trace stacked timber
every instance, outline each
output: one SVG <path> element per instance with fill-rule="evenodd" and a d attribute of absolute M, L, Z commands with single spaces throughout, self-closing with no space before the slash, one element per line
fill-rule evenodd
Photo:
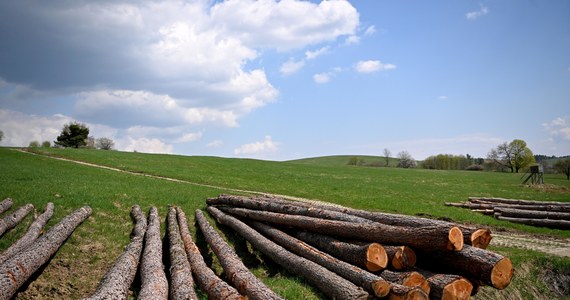
<path fill-rule="evenodd" d="M 478 197 L 469 197 L 467 202 L 459 203 L 446 203 L 447 206 L 452 206 L 470 209 L 475 212 L 491 215 L 498 219 L 528 225 L 561 229 L 570 229 L 570 202 L 538 201 L 500 198 Z"/>

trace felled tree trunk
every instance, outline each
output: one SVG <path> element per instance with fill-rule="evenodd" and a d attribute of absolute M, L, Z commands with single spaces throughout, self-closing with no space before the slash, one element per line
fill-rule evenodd
<path fill-rule="evenodd" d="M 31 204 L 27 204 L 17 209 L 16 211 L 0 220 L 0 238 L 5 233 L 14 227 L 34 209 L 34 206 Z"/>
<path fill-rule="evenodd" d="M 378 274 L 386 280 L 392 283 L 399 285 L 410 287 L 417 287 L 424 291 L 428 296 L 430 292 L 430 287 L 428 282 L 426 278 L 418 272 L 414 271 L 396 272 L 388 270 L 384 270 Z"/>
<path fill-rule="evenodd" d="M 459 207 L 471 209 L 482 209 L 489 210 L 487 209 L 506 208 L 512 208 L 522 210 L 534 210 L 538 211 L 559 212 L 563 212 L 570 213 L 570 206 L 552 205 L 523 205 L 500 203 L 478 202 L 456 203 L 451 203 L 447 202 L 446 205 L 449 206 Z"/>
<path fill-rule="evenodd" d="M 10 209 L 13 204 L 13 200 L 11 198 L 7 198 L 0 202 L 0 214 L 1 214 Z"/>
<path fill-rule="evenodd" d="M 570 202 L 566 202 L 544 201 L 524 200 L 516 199 L 496 198 L 488 197 L 468 197 L 469 202 L 476 202 L 499 203 L 503 204 L 526 205 L 547 205 L 570 206 Z"/>
<path fill-rule="evenodd" d="M 160 227 L 160 221 L 156 207 L 151 207 L 148 218 L 148 227 L 145 235 L 145 239 L 140 271 L 141 281 L 141 288 L 138 299 L 143 300 L 151 300 L 168 299 L 168 282 L 164 270 L 164 266 L 162 262 L 163 253 L 162 252 L 162 245 Z"/>
<path fill-rule="evenodd" d="M 291 273 L 304 277 L 307 281 L 321 291 L 327 296 L 334 299 L 367 299 L 369 294 L 355 285 L 323 267 L 311 261 L 295 255 L 276 244 L 242 222 L 235 218 L 225 214 L 213 206 L 209 206 L 207 209 L 219 222 L 233 229 L 247 240 L 258 250 L 266 255 Z"/>
<path fill-rule="evenodd" d="M 384 245 L 384 248 L 391 266 L 397 270 L 401 270 L 408 269 L 416 265 L 416 255 L 414 251 L 410 247 L 406 246 L 392 246 Z"/>
<path fill-rule="evenodd" d="M 176 207 L 170 206 L 168 210 L 168 227 L 168 236 L 170 248 L 170 276 L 171 280 L 170 291 L 170 299 L 173 300 L 198 299 L 194 289 L 194 283 L 192 277 L 192 272 L 190 266 L 180 235 L 176 212 Z"/>
<path fill-rule="evenodd" d="M 216 255 L 225 272 L 227 277 L 233 285 L 241 294 L 246 295 L 250 300 L 277 299 L 282 299 L 264 284 L 250 272 L 237 255 L 207 221 L 207 220 L 200 210 L 196 210 L 196 219 L 208 244 Z"/>
<path fill-rule="evenodd" d="M 258 222 L 248 222 L 251 227 L 260 232 L 288 250 L 302 257 L 304 257 L 336 273 L 355 284 L 362 287 L 370 293 L 378 297 L 384 297 L 390 292 L 390 284 L 382 278 L 348 263 L 335 258 L 295 238 L 288 235 L 277 229 L 265 224 Z"/>
<path fill-rule="evenodd" d="M 391 300 L 429 300 L 429 295 L 424 291 L 418 287 L 410 287 L 399 285 L 392 285 L 391 288 L 390 293 L 387 298 Z"/>
<path fill-rule="evenodd" d="M 449 228 L 443 227 L 418 227 L 420 228 L 387 225 L 379 223 L 372 224 L 364 223 L 356 223 L 322 219 L 304 216 L 290 215 L 261 211 L 257 211 L 239 208 L 221 207 L 219 209 L 234 215 L 254 220 L 289 226 L 323 234 L 328 234 L 333 233 L 337 236 L 360 239 L 373 242 L 393 244 L 401 244 L 409 246 L 415 249 L 436 250 L 452 250 L 457 251 L 463 248 L 463 236 L 461 230 L 456 227 Z"/>
<path fill-rule="evenodd" d="M 37 217 L 32 223 L 29 227 L 25 235 L 23 236 L 17 241 L 10 246 L 10 247 L 0 254 L 0 265 L 9 258 L 14 255 L 18 253 L 22 250 L 27 247 L 31 244 L 37 239 L 45 225 L 53 215 L 54 208 L 54 204 L 50 202 L 46 206 L 44 213 Z"/>
<path fill-rule="evenodd" d="M 565 220 L 570 222 L 570 213 L 558 212 L 541 211 L 529 210 L 523 210 L 511 208 L 504 208 L 498 207 L 494 209 L 494 213 L 499 213 L 500 216 L 505 217 L 517 218 L 538 219 Z"/>
<path fill-rule="evenodd" d="M 131 240 L 123 252 L 103 277 L 96 290 L 87 300 L 123 299 L 127 299 L 129 288 L 135 277 L 139 263 L 143 245 L 144 238 L 147 227 L 147 222 L 146 218 L 138 205 L 134 205 L 131 211 L 131 215 L 136 224 L 131 234 Z"/>
<path fill-rule="evenodd" d="M 245 300 L 245 297 L 241 296 L 237 290 L 218 277 L 206 264 L 197 246 L 192 240 L 191 234 L 190 234 L 186 217 L 182 209 L 177 206 L 177 214 L 181 237 L 182 238 L 192 271 L 201 290 L 207 294 L 209 299 Z"/>
<path fill-rule="evenodd" d="M 559 229 L 570 229 L 570 221 L 564 220 L 539 219 L 522 218 L 506 217 L 500 215 L 496 215 L 496 219 L 502 220 L 528 225 L 544 227 Z"/>
<path fill-rule="evenodd" d="M 456 300 L 469 299 L 472 294 L 473 286 L 468 280 L 458 275 L 444 274 L 437 274 L 426 271 L 420 271 L 427 279 L 430 285 L 430 299 L 447 300 Z"/>
<path fill-rule="evenodd" d="M 29 246 L 19 253 L 11 257 L 0 266 L 0 299 L 9 299 L 14 296 L 19 287 L 35 272 L 53 256 L 65 241 L 83 221 L 91 215 L 92 210 L 88 205 L 77 210 L 65 217 L 42 236 Z"/>

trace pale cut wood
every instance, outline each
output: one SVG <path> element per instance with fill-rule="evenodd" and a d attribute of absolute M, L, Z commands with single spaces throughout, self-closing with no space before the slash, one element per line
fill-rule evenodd
<path fill-rule="evenodd" d="M 430 299 L 453 300 L 466 300 L 470 298 L 473 289 L 473 285 L 466 279 L 462 277 L 457 275 L 445 274 L 429 274 L 431 275 L 424 274 L 430 284 Z"/>
<path fill-rule="evenodd" d="M 408 269 L 416 265 L 416 255 L 414 251 L 410 247 L 406 246 L 394 246 L 384 245 L 384 248 L 391 266 L 396 270 L 403 270 Z"/>
<path fill-rule="evenodd" d="M 21 252 L 11 257 L 0 266 L 0 300 L 8 299 L 12 298 L 20 287 L 43 265 L 51 258 L 81 223 L 91 215 L 92 209 L 88 206 L 84 206 L 63 218 L 60 222 L 52 227 L 42 236 Z"/>
<path fill-rule="evenodd" d="M 429 295 L 424 291 L 418 287 L 410 287 L 399 285 L 392 284 L 389 295 L 386 298 L 390 300 L 429 300 Z"/>
<path fill-rule="evenodd" d="M 392 283 L 409 287 L 417 287 L 424 291 L 428 296 L 430 292 L 430 287 L 428 282 L 426 278 L 418 272 L 414 271 L 400 271 L 396 272 L 388 270 L 384 270 L 378 274 L 383 278 Z"/>
<path fill-rule="evenodd" d="M 2 219 L 0 219 L 0 238 L 8 231 L 13 228 L 35 208 L 32 204 L 27 204 L 20 207 L 10 215 L 6 216 Z"/>
<path fill-rule="evenodd" d="M 0 202 L 0 214 L 4 213 L 5 212 L 10 209 L 13 204 L 13 200 L 10 198 L 6 198 Z"/>
<path fill-rule="evenodd" d="M 149 213 L 147 230 L 145 235 L 145 239 L 140 270 L 141 282 L 141 287 L 138 299 L 141 300 L 164 300 L 168 299 L 168 284 L 162 260 L 163 255 L 162 248 L 162 244 L 160 228 L 160 221 L 157 208 L 155 207 L 151 207 Z"/>
<path fill-rule="evenodd" d="M 173 300 L 198 299 L 198 298 L 194 290 L 194 282 L 192 278 L 192 273 L 188 259 L 181 239 L 177 216 L 175 207 L 169 205 L 167 219 L 167 227 L 169 244 L 170 264 L 170 299 Z"/>

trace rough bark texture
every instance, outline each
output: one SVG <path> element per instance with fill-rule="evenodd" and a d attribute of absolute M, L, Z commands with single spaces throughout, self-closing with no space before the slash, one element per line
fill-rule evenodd
<path fill-rule="evenodd" d="M 338 274 L 344 278 L 363 288 L 373 295 L 380 297 L 386 296 L 390 290 L 390 285 L 387 281 L 380 277 L 348 263 L 335 258 L 293 237 L 288 235 L 281 231 L 268 225 L 258 222 L 249 222 L 250 226 L 260 232 L 288 250 L 298 255 L 306 258 Z"/>
<path fill-rule="evenodd" d="M 405 246 L 391 246 L 385 245 L 384 248 L 391 266 L 397 270 L 401 270 L 408 269 L 416 265 L 416 255 L 412 248 Z"/>
<path fill-rule="evenodd" d="M 461 250 L 463 246 L 463 236 L 460 230 L 456 227 L 449 228 L 445 227 L 420 227 L 416 228 L 412 227 L 394 226 L 377 223 L 372 224 L 364 223 L 356 223 L 332 220 L 328 220 L 304 216 L 294 215 L 290 215 L 261 211 L 257 211 L 240 208 L 219 207 L 220 209 L 234 215 L 254 220 L 268 222 L 276 224 L 290 226 L 309 231 L 325 234 L 333 233 L 338 236 L 350 238 L 355 238 L 373 242 L 393 244 L 401 244 L 409 246 L 415 249 L 436 250 Z"/>
<path fill-rule="evenodd" d="M 363 245 L 359 245 L 343 242 L 332 237 L 325 235 L 307 232 L 296 232 L 294 236 L 309 244 L 326 252 L 337 258 L 354 265 L 372 272 L 376 272 L 385 269 L 388 263 L 388 257 L 386 251 L 383 246 L 377 243 L 368 243 Z"/>
<path fill-rule="evenodd" d="M 123 299 L 127 299 L 129 288 L 135 277 L 139 263 L 145 234 L 147 227 L 147 222 L 146 218 L 138 205 L 134 205 L 131 211 L 131 215 L 136 224 L 131 234 L 131 240 L 123 252 L 107 272 L 102 279 L 96 290 L 87 300 Z"/>
<path fill-rule="evenodd" d="M 42 230 L 45 225 L 53 215 L 54 208 L 54 204 L 50 202 L 46 206 L 44 213 L 37 217 L 32 223 L 29 227 L 27 232 L 17 241 L 10 246 L 10 247 L 0 254 L 0 265 L 9 258 L 18 253 L 33 243 L 40 235 Z"/>
<path fill-rule="evenodd" d="M 392 283 L 409 287 L 417 287 L 421 289 L 428 294 L 430 293 L 430 287 L 428 282 L 426 278 L 418 272 L 414 271 L 398 272 L 394 272 L 389 270 L 385 270 L 381 272 L 380 271 L 379 275 L 386 280 Z"/>
<path fill-rule="evenodd" d="M 180 236 L 180 232 L 175 207 L 170 206 L 168 210 L 167 224 L 168 232 L 170 261 L 170 300 L 198 299 L 194 289 L 194 283 L 192 277 L 192 273 L 188 259 Z"/>
<path fill-rule="evenodd" d="M 59 223 L 55 225 L 41 237 L 24 250 L 8 259 L 4 264 L 0 265 L 0 299 L 10 299 L 24 282 L 53 256 L 65 241 L 83 221 L 91 215 L 92 210 L 88 205 L 75 211 L 62 219 Z"/>
<path fill-rule="evenodd" d="M 162 252 L 162 245 L 160 227 L 160 221 L 156 207 L 151 207 L 150 210 L 148 220 L 148 227 L 145 236 L 145 240 L 140 271 L 141 281 L 141 288 L 138 299 L 145 300 L 153 300 L 168 299 L 168 282 L 164 270 L 164 266 L 162 262 L 163 253 Z"/>
<path fill-rule="evenodd" d="M 6 198 L 0 202 L 0 214 L 1 214 L 10 209 L 13 204 L 13 200 L 10 198 Z"/>
<path fill-rule="evenodd" d="M 566 206 L 570 206 L 570 202 L 566 202 L 544 201 L 525 200 L 515 199 L 495 198 L 483 197 L 469 197 L 469 202 L 476 202 L 499 203 L 505 204 L 524 205 L 551 205 Z"/>
<path fill-rule="evenodd" d="M 462 277 L 457 275 L 443 274 L 424 274 L 426 276 L 431 288 L 429 296 L 430 296 L 430 299 L 453 300 L 469 299 L 472 293 L 473 285 L 466 279 Z"/>
<path fill-rule="evenodd" d="M 242 300 L 246 297 L 241 296 L 237 290 L 222 280 L 207 266 L 197 246 L 192 240 L 188 227 L 187 219 L 185 214 L 181 208 L 177 208 L 177 214 L 181 237 L 182 238 L 192 271 L 201 290 L 207 294 L 209 299 L 222 299 L 233 300 L 238 299 Z"/>
<path fill-rule="evenodd" d="M 237 219 L 223 213 L 215 207 L 209 206 L 208 210 L 219 222 L 232 228 L 246 239 L 258 250 L 265 254 L 275 262 L 290 272 L 303 277 L 310 283 L 320 290 L 328 297 L 335 299 L 367 299 L 370 295 L 360 288 L 323 267 L 311 261 L 293 254 L 282 247 L 274 243 L 253 229 Z"/>
<path fill-rule="evenodd" d="M 511 208 L 495 208 L 494 211 L 496 213 L 501 213 L 499 214 L 504 217 L 521 218 L 538 219 L 542 219 L 563 220 L 570 221 L 570 213 L 558 212 L 541 211 L 529 210 L 523 210 Z"/>
<path fill-rule="evenodd" d="M 570 229 L 570 221 L 562 220 L 539 219 L 521 218 L 516 218 L 499 216 L 495 215 L 497 219 L 502 220 L 529 225 L 536 226 L 552 228 L 561 229 Z"/>
<path fill-rule="evenodd" d="M 252 274 L 233 250 L 214 229 L 208 222 L 204 215 L 200 210 L 196 210 L 196 219 L 207 242 L 217 257 L 225 272 L 227 277 L 233 285 L 241 294 L 246 295 L 252 300 L 275 299 L 282 299 Z"/>
<path fill-rule="evenodd" d="M 16 211 L 0 220 L 0 238 L 5 233 L 16 226 L 23 218 L 27 216 L 27 214 L 31 212 L 34 208 L 35 207 L 31 204 L 27 204 L 17 209 Z"/>
<path fill-rule="evenodd" d="M 425 300 L 429 299 L 429 295 L 424 291 L 417 287 L 410 287 L 399 285 L 393 284 L 387 299 L 392 300 Z"/>
<path fill-rule="evenodd" d="M 514 204 L 494 203 L 481 203 L 477 202 L 475 203 L 471 202 L 461 203 L 452 203 L 446 202 L 445 205 L 450 206 L 466 208 L 470 209 L 491 210 L 498 208 L 511 208 L 523 210 L 550 211 L 548 212 L 563 212 L 570 213 L 570 206 L 550 205 L 518 205 Z"/>

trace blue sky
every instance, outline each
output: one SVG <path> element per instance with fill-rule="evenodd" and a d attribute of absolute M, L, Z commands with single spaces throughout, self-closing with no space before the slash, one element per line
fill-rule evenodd
<path fill-rule="evenodd" d="M 0 129 L 5 133 L 1 146 L 27 146 L 30 141 L 54 140 L 65 123 L 76 121 L 88 124 L 94 137 L 112 137 L 118 150 L 281 160 L 327 155 L 381 155 L 386 147 L 394 155 L 406 149 L 416 160 L 441 153 L 466 154 L 484 158 L 489 150 L 502 142 L 523 138 L 535 154 L 570 155 L 570 1 L 292 1 L 103 1 L 91 2 L 0 1 Z"/>

